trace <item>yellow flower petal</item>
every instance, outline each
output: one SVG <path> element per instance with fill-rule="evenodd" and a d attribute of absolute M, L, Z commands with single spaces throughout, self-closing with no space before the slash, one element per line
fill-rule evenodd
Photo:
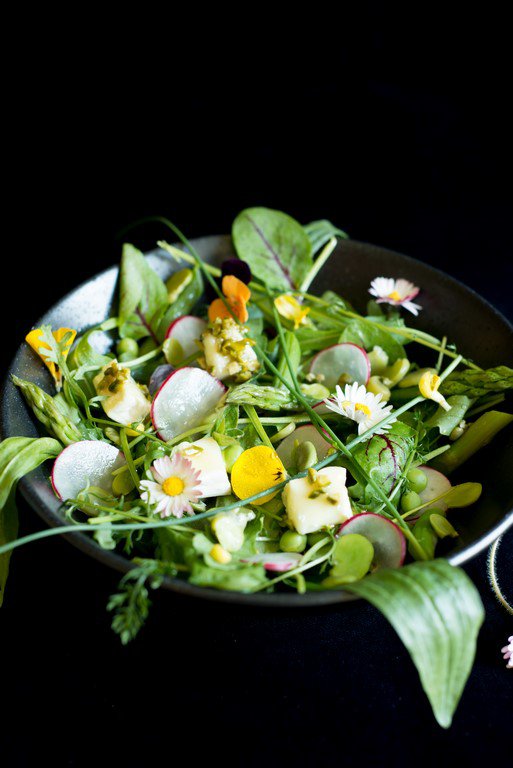
<path fill-rule="evenodd" d="M 430 399 L 439 404 L 444 410 L 448 411 L 452 408 L 448 403 L 445 398 L 438 390 L 441 383 L 441 378 L 435 373 L 428 370 L 421 376 L 419 383 L 419 389 L 421 393 L 425 398 Z"/>
<path fill-rule="evenodd" d="M 60 372 L 54 362 L 48 359 L 43 352 L 39 350 L 44 349 L 50 350 L 49 345 L 42 340 L 42 330 L 38 328 L 33 330 L 28 333 L 25 339 L 29 345 L 43 361 L 49 370 L 56 383 L 57 387 L 60 388 L 62 377 Z M 62 340 L 67 333 L 71 334 L 70 338 L 66 344 L 64 351 L 64 356 L 66 358 L 77 334 L 77 330 L 66 328 L 60 328 L 52 333 L 57 342 Z"/>
<path fill-rule="evenodd" d="M 243 452 L 232 467 L 231 480 L 233 491 L 238 498 L 244 499 L 266 490 L 279 483 L 285 478 L 286 474 L 285 468 L 277 454 L 272 448 L 264 445 L 258 445 Z M 257 500 L 252 503 L 259 505 L 271 500 L 279 491 L 275 491 Z"/>
<path fill-rule="evenodd" d="M 294 322 L 294 329 L 298 328 L 305 323 L 305 319 L 310 311 L 310 308 L 302 306 L 295 297 L 287 294 L 282 294 L 275 299 L 274 303 L 279 314 L 286 319 Z"/>

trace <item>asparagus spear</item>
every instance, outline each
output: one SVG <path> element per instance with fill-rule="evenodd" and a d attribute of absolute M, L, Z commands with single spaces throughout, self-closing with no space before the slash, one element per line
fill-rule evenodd
<path fill-rule="evenodd" d="M 458 440 L 445 452 L 439 456 L 432 462 L 432 466 L 445 474 L 449 474 L 467 460 L 482 447 L 488 444 L 498 432 L 513 422 L 513 415 L 497 411 L 489 411 L 478 418 Z"/>
<path fill-rule="evenodd" d="M 440 389 L 444 395 L 465 395 L 471 398 L 481 397 L 491 393 L 505 391 L 509 389 L 513 389 L 513 369 L 506 366 L 500 366 L 483 371 L 479 370 L 468 369 L 452 373 L 443 383 Z"/>
<path fill-rule="evenodd" d="M 265 410 L 275 411 L 286 410 L 300 410 L 300 407 L 296 401 L 292 399 L 289 392 L 272 386 L 264 386 L 248 383 L 244 383 L 233 388 L 229 393 L 227 399 L 227 403 L 255 406 Z"/>
<path fill-rule="evenodd" d="M 12 379 L 15 385 L 19 387 L 23 393 L 25 398 L 32 409 L 37 419 L 45 426 L 49 433 L 66 445 L 82 440 L 82 436 L 79 430 L 76 426 L 57 406 L 52 397 L 35 384 L 17 377 L 13 374 Z"/>

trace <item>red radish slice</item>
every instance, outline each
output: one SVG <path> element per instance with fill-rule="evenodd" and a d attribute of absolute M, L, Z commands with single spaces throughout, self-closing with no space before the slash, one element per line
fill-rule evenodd
<path fill-rule="evenodd" d="M 324 376 L 322 383 L 332 391 L 342 375 L 345 374 L 358 384 L 367 384 L 371 374 L 371 368 L 368 356 L 364 349 L 352 343 L 346 342 L 329 347 L 319 352 L 312 360 L 310 366 L 310 373 Z"/>
<path fill-rule="evenodd" d="M 299 427 L 283 440 L 279 444 L 277 450 L 278 455 L 285 467 L 291 466 L 292 462 L 292 454 L 295 442 L 297 439 L 300 443 L 309 441 L 315 446 L 317 453 L 318 460 L 325 458 L 329 450 L 332 446 L 319 432 L 312 424 L 306 424 Z"/>
<path fill-rule="evenodd" d="M 444 511 L 448 508 L 443 499 L 435 501 L 435 499 L 448 491 L 452 486 L 450 480 L 439 471 L 427 466 L 421 466 L 417 467 L 426 474 L 428 481 L 426 487 L 419 495 L 423 504 L 427 502 L 434 501 L 433 506 Z M 408 517 L 408 521 L 414 520 L 414 517 Z M 422 513 L 428 509 L 426 508 L 421 511 Z"/>
<path fill-rule="evenodd" d="M 154 398 L 151 409 L 151 417 L 153 425 L 159 436 L 162 440 L 167 441 L 178 435 L 203 423 L 219 404 L 226 391 L 226 387 L 218 380 L 200 368 L 185 367 L 171 373 L 158 390 Z"/>
<path fill-rule="evenodd" d="M 177 341 L 183 351 L 183 361 L 198 351 L 199 347 L 196 343 L 200 338 L 207 325 L 207 323 L 202 319 L 194 316 L 184 315 L 173 321 L 167 330 L 166 337 Z"/>
<path fill-rule="evenodd" d="M 273 553 L 264 553 L 252 556 L 243 560 L 243 562 L 252 563 L 262 563 L 267 571 L 278 572 L 285 572 L 294 568 L 298 565 L 302 557 L 302 555 L 298 553 L 292 553 L 277 552 Z"/>
<path fill-rule="evenodd" d="M 376 513 L 365 512 L 356 515 L 341 525 L 337 535 L 343 535 L 351 533 L 357 533 L 368 539 L 374 547 L 374 557 L 373 570 L 384 568 L 398 568 L 403 564 L 406 553 L 406 541 L 402 532 L 396 524 Z"/>
<path fill-rule="evenodd" d="M 55 460 L 51 475 L 51 481 L 55 492 L 60 499 L 64 501 L 71 498 L 76 498 L 79 492 L 90 486 L 98 487 L 109 493 L 112 491 L 112 472 L 124 464 L 125 460 L 123 453 L 113 446 L 102 441 L 84 440 L 72 444 L 65 448 Z"/>

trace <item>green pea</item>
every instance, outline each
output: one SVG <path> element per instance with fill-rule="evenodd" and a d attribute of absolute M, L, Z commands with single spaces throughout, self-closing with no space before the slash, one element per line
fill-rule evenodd
<path fill-rule="evenodd" d="M 237 443 L 232 443 L 226 447 L 223 451 L 223 457 L 225 465 L 227 472 L 231 472 L 233 466 L 237 460 L 243 452 L 243 449 L 241 445 Z"/>
<path fill-rule="evenodd" d="M 412 491 L 408 491 L 402 495 L 401 500 L 401 508 L 404 513 L 409 512 L 418 507 L 421 506 L 422 502 L 418 493 Z"/>
<path fill-rule="evenodd" d="M 298 472 L 304 471 L 311 467 L 317 463 L 317 454 L 316 449 L 313 443 L 309 441 L 302 442 L 304 443 L 299 443 L 293 452 L 293 456 L 294 462 L 297 468 Z"/>
<path fill-rule="evenodd" d="M 316 531 L 318 532 L 311 533 L 307 535 L 307 539 L 309 547 L 313 546 L 323 539 L 327 537 L 327 533 L 320 531 Z"/>
<path fill-rule="evenodd" d="M 427 475 L 420 469 L 411 469 L 407 474 L 406 479 L 407 479 L 410 490 L 418 494 L 422 492 L 426 488 L 428 480 Z"/>
<path fill-rule="evenodd" d="M 131 358 L 126 359 L 134 359 L 138 356 L 139 352 L 139 348 L 138 343 L 133 339 L 129 338 L 125 338 L 118 341 L 117 346 L 117 351 L 118 355 L 127 354 L 131 354 Z"/>
<path fill-rule="evenodd" d="M 302 535 L 294 531 L 287 531 L 280 537 L 280 549 L 285 552 L 295 552 L 300 553 L 304 551 L 307 543 L 307 535 Z"/>

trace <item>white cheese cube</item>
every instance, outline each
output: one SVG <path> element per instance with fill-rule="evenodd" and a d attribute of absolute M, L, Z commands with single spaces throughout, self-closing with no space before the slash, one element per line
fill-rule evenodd
<path fill-rule="evenodd" d="M 126 426 L 143 421 L 150 411 L 150 404 L 143 391 L 133 379 L 127 369 L 121 369 L 114 360 L 113 363 L 106 366 L 101 371 L 92 381 L 98 394 L 108 396 L 100 402 L 106 414 L 111 420 Z M 114 383 L 113 391 L 109 390 L 109 383 Z"/>
<path fill-rule="evenodd" d="M 295 479 L 289 482 L 283 491 L 282 498 L 286 508 L 287 516 L 297 532 L 303 535 L 317 531 L 324 527 L 340 524 L 352 516 L 352 512 L 346 486 L 346 468 L 329 466 L 318 471 L 317 476 L 320 481 L 319 485 L 324 492 L 316 494 L 317 485 L 312 483 L 308 477 Z M 322 485 L 327 479 L 330 484 Z"/>

